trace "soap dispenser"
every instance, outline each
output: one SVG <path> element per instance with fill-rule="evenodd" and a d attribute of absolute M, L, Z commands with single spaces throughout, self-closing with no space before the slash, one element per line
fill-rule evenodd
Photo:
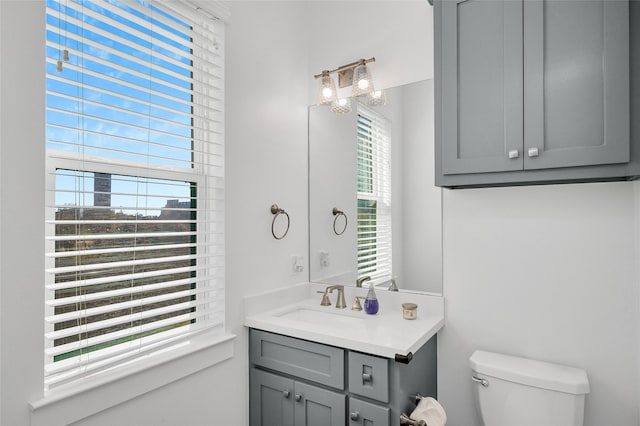
<path fill-rule="evenodd" d="M 364 304 L 364 309 L 367 314 L 373 315 L 377 313 L 379 308 L 379 304 L 374 290 L 373 283 L 370 283 L 369 288 Z"/>

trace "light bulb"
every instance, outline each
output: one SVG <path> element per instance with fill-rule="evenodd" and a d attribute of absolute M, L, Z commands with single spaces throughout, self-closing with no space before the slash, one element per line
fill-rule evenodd
<path fill-rule="evenodd" d="M 329 71 L 325 70 L 320 77 L 318 97 L 318 105 L 329 105 L 336 100 L 336 93 L 335 84 L 329 73 Z"/>
<path fill-rule="evenodd" d="M 336 113 L 337 114 L 346 114 L 351 112 L 352 110 L 351 102 L 350 98 L 342 98 L 337 100 L 332 103 L 331 108 L 332 112 Z"/>
<path fill-rule="evenodd" d="M 372 92 L 368 95 L 367 100 L 368 105 L 375 106 L 383 106 L 387 104 L 386 98 L 385 94 L 383 90 L 378 90 L 373 92 Z"/>
<path fill-rule="evenodd" d="M 354 68 L 353 73 L 353 82 L 352 91 L 351 95 L 355 97 L 368 94 L 374 91 L 373 83 L 371 77 L 370 72 L 363 60 L 359 65 Z"/>

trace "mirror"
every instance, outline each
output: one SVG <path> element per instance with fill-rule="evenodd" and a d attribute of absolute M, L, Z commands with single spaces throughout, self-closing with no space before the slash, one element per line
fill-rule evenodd
<path fill-rule="evenodd" d="M 327 106 L 310 106 L 309 111 L 309 171 L 310 281 L 331 284 L 355 285 L 358 278 L 369 276 L 377 289 L 389 289 L 392 277 L 400 290 L 442 293 L 442 274 L 441 189 L 434 185 L 434 101 L 433 80 L 426 80 L 385 90 L 386 106 L 369 106 L 366 97 L 352 98 L 352 111 L 346 114 L 336 114 Z"/>

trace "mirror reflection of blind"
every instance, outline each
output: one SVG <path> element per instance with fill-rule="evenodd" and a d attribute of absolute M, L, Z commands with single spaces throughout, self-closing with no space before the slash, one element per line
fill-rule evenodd
<path fill-rule="evenodd" d="M 357 235 L 357 248 L 358 278 L 370 276 L 374 285 L 390 280 L 392 272 L 391 164 L 391 122 L 371 109 L 358 104 L 357 139 L 357 206 L 358 212 Z"/>
<path fill-rule="evenodd" d="M 47 249 L 45 335 L 45 389 L 52 389 L 111 368 L 180 345 L 203 333 L 221 333 L 224 328 L 224 259 L 223 58 L 224 24 L 179 3 L 164 6 L 142 1 L 121 2 L 65 1 L 47 0 Z M 63 49 L 69 50 L 69 58 L 57 69 Z"/>

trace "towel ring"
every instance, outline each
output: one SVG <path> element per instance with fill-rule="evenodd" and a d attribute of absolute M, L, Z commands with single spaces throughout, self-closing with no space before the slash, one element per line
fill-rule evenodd
<path fill-rule="evenodd" d="M 290 226 L 290 218 L 287 212 L 283 208 L 279 208 L 277 204 L 273 204 L 270 209 L 271 212 L 274 216 L 272 221 L 271 230 L 273 237 L 277 240 L 282 240 L 287 234 L 289 230 Z M 287 220 L 287 224 L 286 228 L 284 232 L 281 236 L 277 236 L 275 232 L 275 222 L 277 218 L 281 214 L 285 215 Z"/>
<path fill-rule="evenodd" d="M 341 235 L 345 232 L 347 227 L 348 221 L 347 217 L 344 212 L 340 210 L 336 207 L 334 207 L 332 211 L 332 212 L 335 217 L 333 223 L 333 230 L 336 235 Z M 338 232 L 337 227 L 337 221 L 340 216 L 344 216 L 345 222 L 344 226 L 340 232 Z"/>

